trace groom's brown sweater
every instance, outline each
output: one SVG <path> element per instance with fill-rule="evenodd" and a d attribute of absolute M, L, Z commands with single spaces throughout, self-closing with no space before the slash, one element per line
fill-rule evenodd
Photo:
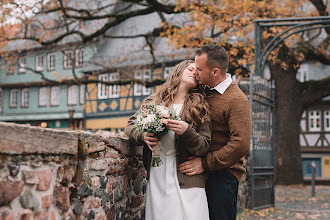
<path fill-rule="evenodd" d="M 250 148 L 251 124 L 251 111 L 249 102 L 246 96 L 239 88 L 235 82 L 232 82 L 222 96 L 218 91 L 214 90 L 209 91 L 208 101 L 210 106 L 211 113 L 212 129 L 210 151 L 202 160 L 204 169 L 210 172 L 224 170 L 226 170 L 236 176 L 239 182 L 246 169 L 243 166 L 243 157 L 249 152 Z"/>

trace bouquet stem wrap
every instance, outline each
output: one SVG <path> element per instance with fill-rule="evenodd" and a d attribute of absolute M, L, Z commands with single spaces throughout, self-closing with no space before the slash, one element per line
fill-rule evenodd
<path fill-rule="evenodd" d="M 157 141 L 155 146 L 153 146 L 152 159 L 151 163 L 152 167 L 157 167 L 162 164 L 162 162 L 160 158 L 161 144 L 161 142 L 159 141 Z"/>

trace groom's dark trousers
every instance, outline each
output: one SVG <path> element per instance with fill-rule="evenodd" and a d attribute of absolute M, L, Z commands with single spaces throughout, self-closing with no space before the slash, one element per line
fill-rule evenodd
<path fill-rule="evenodd" d="M 209 209 L 210 220 L 232 220 L 236 219 L 237 207 L 237 199 L 238 187 L 239 183 L 236 177 L 232 174 L 226 171 L 217 171 L 215 172 L 210 172 L 205 186 L 207 197 Z"/>

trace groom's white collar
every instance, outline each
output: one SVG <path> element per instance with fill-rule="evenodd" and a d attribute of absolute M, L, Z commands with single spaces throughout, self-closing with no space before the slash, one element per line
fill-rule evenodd
<path fill-rule="evenodd" d="M 216 86 L 212 88 L 209 89 L 211 90 L 215 90 L 219 92 L 219 93 L 223 95 L 225 91 L 229 86 L 232 82 L 231 75 L 228 73 L 226 73 L 227 78 Z"/>

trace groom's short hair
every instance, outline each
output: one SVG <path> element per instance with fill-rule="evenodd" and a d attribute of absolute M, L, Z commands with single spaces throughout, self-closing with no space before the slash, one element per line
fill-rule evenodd
<path fill-rule="evenodd" d="M 195 52 L 197 56 L 204 54 L 204 53 L 207 54 L 207 65 L 211 68 L 218 68 L 227 72 L 229 63 L 229 57 L 227 51 L 222 47 L 218 45 L 212 44 L 206 44 Z"/>

